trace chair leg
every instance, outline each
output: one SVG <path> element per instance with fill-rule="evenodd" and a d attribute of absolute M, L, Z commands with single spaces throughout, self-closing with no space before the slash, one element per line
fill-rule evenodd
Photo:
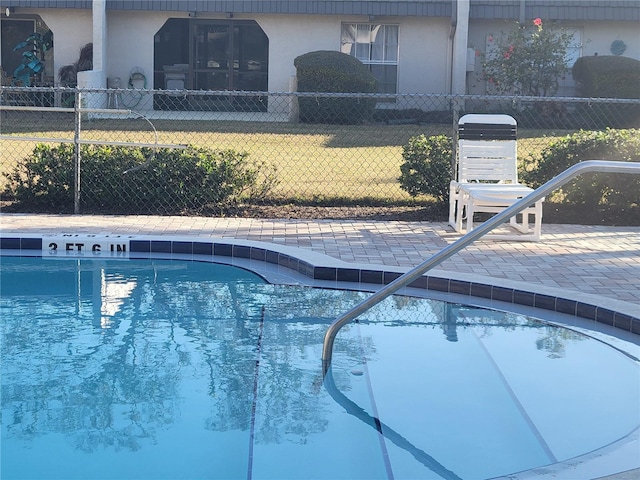
<path fill-rule="evenodd" d="M 457 221 L 458 211 L 460 208 L 460 196 L 458 192 L 456 192 L 456 187 L 451 185 L 450 190 L 450 196 L 449 215 L 448 224 L 452 227 L 458 232 Z"/>
<path fill-rule="evenodd" d="M 535 240 L 539 240 L 541 236 L 542 218 L 542 201 L 538 201 L 535 205 L 534 224 L 534 228 L 533 235 Z"/>
<path fill-rule="evenodd" d="M 540 239 L 541 235 L 542 217 L 542 202 L 540 201 L 522 212 L 522 222 L 510 222 L 511 226 L 516 229 L 521 233 L 527 235 L 528 239 L 536 241 Z M 530 216 L 533 216 L 533 222 L 528 221 Z"/>
<path fill-rule="evenodd" d="M 458 190 L 456 186 L 451 186 L 450 191 L 449 221 L 449 225 L 454 228 L 455 231 L 460 233 L 462 230 L 462 226 L 465 207 L 468 197 L 463 192 Z"/>
<path fill-rule="evenodd" d="M 517 220 L 517 216 L 512 217 L 510 220 L 510 225 L 514 228 L 521 232 L 526 234 L 529 233 L 529 209 L 524 209 L 521 214 L 521 220 L 519 223 Z"/>
<path fill-rule="evenodd" d="M 463 229 L 463 219 L 465 214 L 469 215 L 468 214 L 468 207 L 469 197 L 463 192 L 458 192 L 458 199 L 456 215 L 455 220 L 455 230 L 460 233 Z"/>
<path fill-rule="evenodd" d="M 512 228 L 520 229 L 518 222 L 517 221 L 517 216 L 514 216 L 509 219 L 509 223 Z M 524 216 L 523 217 L 524 219 Z"/>
<path fill-rule="evenodd" d="M 472 200 L 468 197 L 467 196 L 466 207 L 466 217 L 467 215 L 466 224 L 466 233 L 472 232 L 473 228 L 473 223 L 474 211 L 473 204 Z"/>
<path fill-rule="evenodd" d="M 457 203 L 458 203 L 457 199 L 453 198 L 451 195 L 450 200 L 449 212 L 448 223 L 449 225 L 455 228 L 455 219 L 457 208 Z"/>
<path fill-rule="evenodd" d="M 493 204 L 485 202 L 481 192 L 480 198 L 474 198 L 473 193 L 469 193 L 465 191 L 459 191 L 457 198 L 456 209 L 450 212 L 455 220 L 455 228 L 458 233 L 470 233 L 474 228 L 474 216 L 476 212 L 498 213 L 511 206 L 508 200 L 517 201 L 519 198 L 506 199 L 504 204 L 497 202 Z M 504 233 L 488 234 L 489 238 L 509 240 L 537 241 L 541 238 L 542 216 L 542 205 L 543 201 L 541 200 L 523 210 L 520 214 L 514 216 L 508 219 L 508 223 L 510 227 L 517 231 L 520 235 L 516 233 Z M 466 224 L 463 230 L 463 221 Z"/>

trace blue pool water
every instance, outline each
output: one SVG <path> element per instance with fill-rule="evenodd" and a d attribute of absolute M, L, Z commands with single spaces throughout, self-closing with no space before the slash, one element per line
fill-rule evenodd
<path fill-rule="evenodd" d="M 613 445 L 637 430 L 640 420 L 640 372 L 638 360 L 581 333 L 515 314 L 404 296 L 393 296 L 338 333 L 330 374 L 323 378 L 320 358 L 324 333 L 332 320 L 369 295 L 361 292 L 269 284 L 253 273 L 227 265 L 161 260 L 71 260 L 3 257 L 1 281 L 1 479 L 417 479 L 485 479 L 561 462 Z"/>

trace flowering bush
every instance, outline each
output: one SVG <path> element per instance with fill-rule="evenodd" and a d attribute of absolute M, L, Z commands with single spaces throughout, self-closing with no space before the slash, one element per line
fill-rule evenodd
<path fill-rule="evenodd" d="M 489 83 L 490 89 L 498 93 L 534 96 L 545 96 L 552 95 L 558 90 L 558 80 L 568 72 L 568 67 L 566 61 L 567 50 L 572 39 L 573 35 L 558 29 L 544 27 L 541 18 L 536 18 L 533 22 L 533 28 L 527 28 L 518 22 L 509 33 L 498 36 L 490 36 L 483 69 L 484 77 Z"/>

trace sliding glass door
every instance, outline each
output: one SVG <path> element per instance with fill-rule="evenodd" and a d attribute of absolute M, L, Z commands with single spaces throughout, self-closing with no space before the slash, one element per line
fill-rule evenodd
<path fill-rule="evenodd" d="M 222 91 L 245 91 L 268 92 L 268 63 L 269 43 L 266 35 L 255 21 L 250 21 L 197 19 L 193 20 L 170 19 L 156 35 L 156 88 L 174 89 L 181 83 L 174 80 L 181 74 L 177 70 L 184 68 L 184 88 L 189 90 Z M 226 95 L 206 94 L 194 95 L 189 99 L 189 108 L 196 110 L 236 110 L 247 111 L 264 110 L 266 98 L 254 96 L 232 97 Z M 185 38 L 191 39 L 187 42 L 180 42 L 179 48 L 175 40 Z"/>
<path fill-rule="evenodd" d="M 198 90 L 231 91 L 257 91 L 266 92 L 268 88 L 268 38 L 255 22 L 240 22 L 232 21 L 220 22 L 198 21 L 193 23 L 192 47 L 193 69 L 193 89 Z M 204 95 L 194 98 L 193 106 L 198 109 L 230 110 L 262 110 L 262 100 L 252 96 L 234 97 L 218 95 Z"/>

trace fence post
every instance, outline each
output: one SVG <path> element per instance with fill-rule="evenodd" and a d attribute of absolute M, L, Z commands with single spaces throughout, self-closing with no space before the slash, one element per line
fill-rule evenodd
<path fill-rule="evenodd" d="M 74 136 L 74 157 L 75 161 L 74 178 L 74 214 L 80 214 L 80 203 L 81 157 L 80 141 L 81 123 L 81 102 L 82 100 L 80 91 L 76 91 L 75 100 L 75 111 L 74 113 L 75 117 Z"/>
<path fill-rule="evenodd" d="M 457 166 L 457 140 L 458 124 L 460 116 L 460 111 L 464 112 L 465 104 L 465 100 L 464 96 L 454 95 L 452 103 L 452 136 L 451 134 L 452 142 L 452 152 L 453 152 L 451 160 L 451 180 L 455 179 L 457 174 L 456 170 Z"/>

